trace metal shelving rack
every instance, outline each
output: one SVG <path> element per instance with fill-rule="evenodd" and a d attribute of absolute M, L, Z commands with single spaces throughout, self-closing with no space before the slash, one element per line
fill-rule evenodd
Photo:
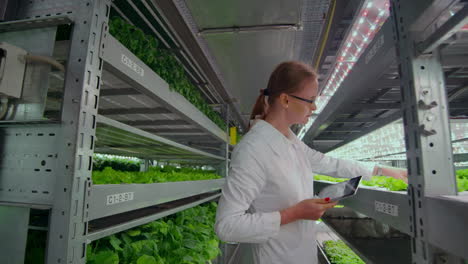
<path fill-rule="evenodd" d="M 411 247 L 411 257 L 407 263 L 464 263 L 468 258 L 466 247 L 468 240 L 466 236 L 468 219 L 468 194 L 456 192 L 456 186 L 448 118 L 452 114 L 466 114 L 466 104 L 461 102 L 466 91 L 463 77 L 452 78 L 464 69 L 467 63 L 452 57 L 454 53 L 463 58 L 463 46 L 466 55 L 466 34 L 453 35 L 467 23 L 468 6 L 465 2 L 451 1 L 407 1 L 393 0 L 391 4 L 391 15 L 357 63 L 353 70 L 317 118 L 306 136 L 305 141 L 312 145 L 321 140 L 330 140 L 335 141 L 330 145 L 321 144 L 322 151 L 329 151 L 403 116 L 409 180 L 408 192 L 392 192 L 377 188 L 361 188 L 356 196 L 342 202 L 345 206 L 394 228 L 409 236 Z M 453 9 L 456 5 L 460 5 L 447 20 L 435 25 L 436 18 Z M 394 94 L 383 97 L 386 93 L 401 85 L 401 98 L 395 98 Z M 331 183 L 316 181 L 315 186 L 317 192 Z M 347 107 L 351 109 L 349 115 L 345 117 Z M 356 117 L 358 112 L 368 117 Z M 339 103 L 344 100 L 349 100 L 345 105 Z M 365 94 L 364 98 L 359 101 L 358 97 Z M 347 243 L 353 247 L 354 240 Z M 389 75 L 394 76 L 386 80 Z M 381 263 L 395 263 L 382 261 Z M 364 73 L 367 77 L 362 79 Z M 380 250 L 386 250 L 383 246 Z"/>
<path fill-rule="evenodd" d="M 49 211 L 48 238 L 46 252 L 46 263 L 86 263 L 86 245 L 95 240 L 157 219 L 218 198 L 225 179 L 187 182 L 113 185 L 92 185 L 92 154 L 96 152 L 183 163 L 208 164 L 219 168 L 221 174 L 226 175 L 229 150 L 227 131 L 223 131 L 178 93 L 169 90 L 168 84 L 109 34 L 107 25 L 112 6 L 111 0 L 75 0 L 63 1 L 48 0 L 44 1 L 19 1 L 16 20 L 0 23 L 0 40 L 19 46 L 34 54 L 48 55 L 66 63 L 66 72 L 61 74 L 46 68 L 45 74 L 35 77 L 30 86 L 34 88 L 45 86 L 42 95 L 49 99 L 53 93 L 62 103 L 44 112 L 57 115 L 59 119 L 27 118 L 0 122 L 0 214 L 2 218 L 0 225 L 0 234 L 5 241 L 0 248 L 0 254 L 4 263 L 23 263 L 29 226 L 29 216 L 32 209 Z M 70 40 L 56 41 L 57 29 L 64 25 L 71 28 Z"/>
<path fill-rule="evenodd" d="M 304 137 L 304 141 L 320 151 L 328 152 L 386 125 L 402 117 L 401 113 L 400 78 L 398 73 L 397 56 L 395 45 L 393 25 L 391 19 L 387 19 L 375 36 L 367 48 L 356 62 L 352 70 L 324 108 L 318 115 L 316 119 Z M 458 39 L 452 42 L 447 41 L 441 55 L 441 61 L 445 77 L 445 85 L 450 105 L 450 114 L 456 116 L 468 115 L 468 107 L 463 103 L 466 98 L 466 84 L 463 73 L 467 66 L 466 47 L 466 33 L 462 33 Z M 339 55 L 329 57 L 337 59 Z M 334 68 L 338 61 L 329 68 Z"/>

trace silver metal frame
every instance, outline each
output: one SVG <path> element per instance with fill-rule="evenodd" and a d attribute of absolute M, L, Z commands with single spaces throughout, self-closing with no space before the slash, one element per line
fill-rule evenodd
<path fill-rule="evenodd" d="M 46 259 L 47 263 L 85 263 L 85 240 L 87 225 L 86 187 L 90 185 L 92 159 L 95 135 L 95 118 L 97 114 L 97 101 L 99 94 L 97 81 L 100 77 L 99 58 L 91 54 L 97 54 L 100 45 L 98 37 L 101 33 L 103 24 L 107 21 L 110 1 L 98 0 L 90 2 L 76 1 L 62 1 L 58 4 L 53 1 L 23 1 L 20 6 L 18 18 L 30 20 L 14 23 L 15 26 L 31 24 L 36 27 L 31 17 L 42 22 L 37 25 L 50 25 L 47 20 L 54 23 L 65 15 L 73 21 L 72 42 L 68 59 L 62 110 L 62 123 L 58 125 L 50 124 L 24 125 L 4 125 L 2 138 L 11 141 L 16 147 L 7 149 L 7 156 L 17 153 L 17 161 L 11 164 L 11 169 L 1 169 L 2 178 L 14 183 L 17 189 L 9 188 L 10 192 L 18 191 L 25 194 L 15 198 L 6 193 L 2 193 L 2 202 L 20 202 L 22 206 L 45 204 L 51 207 Z M 46 183 L 35 186 L 28 186 L 30 182 L 39 181 L 41 174 L 47 177 Z M 27 178 L 17 178 L 13 170 L 25 169 Z M 20 234 L 9 242 L 14 243 L 23 239 Z M 3 252 L 7 247 L 1 247 L 2 255 L 11 255 L 13 252 Z M 12 227 L 1 225 L 2 230 Z M 26 140 L 21 140 L 23 133 Z M 56 40 L 54 33 L 52 41 Z M 13 135 L 18 138 L 8 138 Z"/>
<path fill-rule="evenodd" d="M 5 242 L 0 248 L 0 252 L 2 255 L 2 260 L 6 263 L 24 263 L 27 239 L 28 227 L 29 223 L 30 209 L 25 207 L 8 206 L 0 205 L 0 214 L 2 218 L 0 225 L 0 235 Z"/>
<path fill-rule="evenodd" d="M 452 152 L 448 118 L 448 107 L 443 73 L 438 50 L 418 56 L 415 55 L 413 42 L 418 40 L 418 32 L 411 31 L 411 24 L 406 23 L 414 18 L 415 14 L 409 11 L 413 7 L 405 5 L 404 1 L 397 0 L 392 2 L 392 13 L 395 28 L 400 72 L 402 100 L 402 108 L 407 154 L 407 161 L 409 185 L 408 190 L 409 202 L 413 209 L 410 216 L 412 243 L 412 259 L 417 263 L 432 263 L 441 261 L 442 257 L 455 259 L 449 254 L 434 247 L 427 235 L 433 231 L 428 228 L 432 219 L 427 218 L 428 212 L 433 209 L 426 205 L 425 197 L 431 195 L 457 195 L 456 179 L 454 172 Z"/>
<path fill-rule="evenodd" d="M 73 30 L 65 80 L 64 99 L 62 111 L 62 125 L 59 130 L 60 138 L 58 143 L 59 149 L 58 166 L 55 186 L 54 199 L 50 216 L 46 262 L 51 263 L 71 262 L 76 263 L 85 263 L 86 251 L 87 217 L 89 205 L 87 201 L 90 193 L 88 189 L 91 185 L 92 156 L 94 152 L 95 132 L 101 73 L 100 60 L 97 55 L 100 48 L 100 41 L 99 37 L 104 29 L 103 26 L 107 23 L 110 7 L 110 1 L 104 0 L 98 0 L 90 2 L 73 1 Z"/>
<path fill-rule="evenodd" d="M 87 244 L 95 240 L 129 229 L 137 226 L 142 225 L 161 218 L 178 212 L 187 209 L 194 207 L 203 203 L 218 199 L 222 195 L 218 193 L 213 195 L 190 203 L 171 209 L 159 213 L 144 217 L 136 219 L 132 221 L 113 226 L 105 229 L 90 233 L 87 237 Z"/>
<path fill-rule="evenodd" d="M 218 190 L 224 185 L 225 179 L 219 179 L 217 180 L 189 181 L 187 182 L 174 182 L 147 184 L 122 184 L 100 185 L 93 185 L 91 189 L 91 195 L 89 198 L 89 206 L 90 204 L 88 219 L 92 220 L 108 216 L 130 211 L 147 207 L 172 201 L 200 194 Z M 114 202 L 110 203 L 108 199 L 112 199 L 117 195 L 123 195 L 130 194 L 131 198 L 118 203 Z"/>
<path fill-rule="evenodd" d="M 386 23 L 393 23 L 400 77 L 402 97 L 401 108 L 404 123 L 409 181 L 408 192 L 393 192 L 370 188 L 361 188 L 356 196 L 343 201 L 344 205 L 395 228 L 411 236 L 412 263 L 461 263 L 468 258 L 466 247 L 468 240 L 466 236 L 468 216 L 468 195 L 457 193 L 448 117 L 449 108 L 440 56 L 440 44 L 452 35 L 455 30 L 466 23 L 467 9 L 466 5 L 444 24 L 437 28 L 431 24 L 435 17 L 429 14 L 440 14 L 452 7 L 456 1 L 415 1 L 393 0 L 391 10 L 392 17 Z M 314 187 L 318 190 L 332 183 L 316 182 Z M 425 32 L 429 28 L 433 32 Z"/>
<path fill-rule="evenodd" d="M 395 42 L 393 36 L 391 19 L 388 19 L 374 38 L 373 42 L 365 51 L 335 94 L 319 114 L 303 140 L 311 146 L 322 152 L 329 152 L 371 132 L 401 117 L 400 107 L 395 104 L 400 102 L 399 94 L 400 84 L 396 62 Z M 453 34 L 463 23 L 466 9 L 459 11 L 448 21 L 438 28 L 430 24 L 424 27 L 420 26 L 426 42 L 416 43 L 415 53 L 419 53 L 426 46 L 443 41 L 444 47 L 442 60 L 444 72 L 446 76 L 446 88 L 455 97 L 449 97 L 451 113 L 464 115 L 468 107 L 453 100 L 462 93 L 465 85 L 461 76 L 451 73 L 456 68 L 462 69 L 468 65 L 468 59 L 462 53 L 462 48 L 466 40 L 466 34 L 462 33 Z M 432 8 L 432 19 L 423 23 L 428 23 L 435 21 L 439 23 L 437 17 L 444 8 L 453 6 L 454 1 L 439 1 L 437 9 Z M 414 6 L 412 14 L 417 14 L 432 1 L 423 1 L 419 3 L 411 1 Z M 335 131 L 331 128 L 343 128 L 354 129 L 351 131 Z M 349 121 L 343 120 L 345 116 L 349 116 Z M 379 41 L 382 45 L 376 45 Z"/>
<path fill-rule="evenodd" d="M 409 240 L 406 236 L 395 231 L 383 224 L 374 221 L 364 216 L 357 214 L 348 208 L 335 208 L 323 214 L 322 221 L 349 247 L 366 263 L 384 264 L 403 263 L 410 263 L 411 255 L 409 245 Z"/>
<path fill-rule="evenodd" d="M 0 221 L 0 234 L 10 243 L 0 246 L 0 255 L 9 263 L 23 263 L 27 237 L 30 208 L 50 209 L 46 259 L 46 263 L 86 263 L 86 244 L 96 239 L 137 226 L 217 198 L 220 194 L 206 195 L 214 191 L 219 191 L 225 179 L 204 181 L 152 184 L 108 185 L 93 185 L 91 177 L 93 152 L 100 149 L 112 149 L 117 154 L 126 152 L 101 143 L 99 139 L 109 142 L 109 135 L 101 134 L 103 128 L 113 130 L 133 138 L 135 144 L 139 142 L 150 142 L 156 146 L 157 156 L 152 152 L 141 151 L 132 155 L 142 158 L 156 158 L 184 163 L 226 165 L 228 152 L 224 151 L 229 136 L 179 94 L 169 91 L 167 84 L 132 54 L 109 35 L 107 24 L 111 6 L 111 0 L 75 0 L 59 1 L 55 0 L 29 1 L 21 0 L 17 21 L 0 23 L 0 33 L 34 28 L 39 30 L 43 27 L 55 27 L 62 24 L 72 24 L 71 41 L 67 43 L 71 52 L 63 58 L 67 60 L 61 122 L 53 122 L 32 120 L 20 123 L 10 122 L 0 124 L 0 131 L 1 153 L 0 180 L 0 208 L 8 217 Z M 105 79 L 102 74 L 105 67 L 113 70 L 131 84 L 141 93 L 163 105 L 169 110 L 181 116 L 193 125 L 209 133 L 218 143 L 217 155 L 178 143 L 117 121 L 98 115 L 100 92 Z M 174 208 L 89 234 L 88 222 L 94 219 L 126 212 L 188 197 L 199 196 Z M 150 79 L 139 78 L 136 72 L 121 61 L 121 54 L 140 65 Z M 107 197 L 120 199 L 119 193 L 134 193 L 133 201 L 125 201 L 114 207 L 106 205 Z M 132 153 L 132 146 L 124 146 L 127 152 Z"/>
<path fill-rule="evenodd" d="M 105 63 L 104 68 L 110 72 L 118 76 L 123 79 L 137 90 L 162 104 L 172 112 L 177 114 L 190 123 L 198 126 L 215 137 L 217 139 L 221 141 L 227 141 L 227 134 L 222 130 L 182 96 L 176 92 L 169 90 L 169 85 L 133 54 L 113 37 L 109 35 L 104 35 L 102 44 L 105 47 L 100 54 Z"/>
<path fill-rule="evenodd" d="M 367 216 L 385 223 L 404 233 L 410 234 L 410 225 L 408 221 L 411 209 L 408 204 L 406 192 L 395 192 L 363 186 L 361 186 L 355 196 L 351 198 L 343 200 L 340 204 L 352 208 L 356 211 L 366 215 Z M 319 181 L 315 181 L 314 190 L 317 194 L 323 188 L 334 183 Z"/>
<path fill-rule="evenodd" d="M 97 135 L 99 140 L 113 143 L 120 140 L 122 143 L 126 141 L 125 136 L 129 135 L 129 144 L 133 144 L 135 148 L 138 143 L 142 144 L 146 144 L 149 149 L 154 148 L 154 152 L 161 152 L 165 153 L 154 157 L 157 158 L 163 158 L 167 155 L 177 159 L 177 157 L 184 158 L 191 158 L 212 159 L 222 161 L 226 158 L 186 146 L 178 143 L 125 124 L 100 115 L 97 117 L 98 129 Z M 124 149 L 132 149 L 132 145 L 125 147 L 121 147 Z M 114 146 L 115 151 L 113 154 L 118 154 L 118 148 Z M 115 140 L 109 139 L 108 138 L 115 136 Z M 145 156 L 144 152 L 141 156 L 141 158 Z M 98 140 L 97 145 L 101 144 Z M 163 149 L 169 149 L 166 151 Z"/>

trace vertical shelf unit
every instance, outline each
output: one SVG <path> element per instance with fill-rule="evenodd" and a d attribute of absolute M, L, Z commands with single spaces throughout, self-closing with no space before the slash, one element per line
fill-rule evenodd
<path fill-rule="evenodd" d="M 30 212 L 34 209 L 47 211 L 49 216 L 46 252 L 46 263 L 86 263 L 86 245 L 93 241 L 218 198 L 225 179 L 148 184 L 93 185 L 91 176 L 94 152 L 173 162 L 206 165 L 219 168 L 220 174 L 226 176 L 229 150 L 228 135 L 181 95 L 169 89 L 168 84 L 138 58 L 109 34 L 108 23 L 111 10 L 117 6 L 109 0 L 45 0 L 41 1 L 19 1 L 15 20 L 0 22 L 0 41 L 21 47 L 29 53 L 52 57 L 65 65 L 65 73 L 40 64 L 27 64 L 26 73 L 33 72 L 25 81 L 23 93 L 32 92 L 33 104 L 26 100 L 18 102 L 17 118 L 0 121 L 0 232 L 5 242 L 0 247 L 3 263 L 23 263 L 28 231 L 30 224 Z M 69 38 L 64 40 L 59 36 L 64 27 L 69 29 Z M 225 112 L 226 123 L 229 124 L 229 114 Z M 43 114 L 54 116 L 43 119 Z M 183 54 L 191 54 L 186 49 Z"/>
<path fill-rule="evenodd" d="M 463 1 L 406 1 L 394 0 L 389 2 L 391 14 L 368 47 L 356 62 L 353 69 L 318 116 L 305 136 L 304 141 L 324 152 L 332 150 L 402 117 L 405 131 L 405 141 L 409 179 L 408 192 L 387 191 L 381 188 L 362 187 L 355 197 L 342 201 L 343 205 L 384 225 L 386 229 L 395 229 L 406 237 L 405 248 L 391 247 L 391 238 L 383 236 L 372 246 L 375 253 L 393 250 L 395 254 L 402 255 L 404 250 L 407 257 L 402 263 L 465 263 L 468 259 L 467 247 L 468 239 L 464 234 L 468 231 L 468 193 L 458 193 L 454 171 L 449 119 L 452 116 L 466 116 L 468 112 L 466 78 L 463 74 L 468 66 L 468 61 L 463 59 L 468 54 L 467 33 L 461 29 L 468 24 L 468 5 Z M 391 256 L 384 254 L 372 259 L 368 257 L 369 243 L 361 243 L 335 229 L 349 245 L 371 263 L 395 263 Z M 315 181 L 316 192 L 333 183 Z M 333 213 L 336 218 L 345 217 L 345 213 L 338 210 Z M 324 222 L 331 224 L 325 216 Z M 402 92 L 400 96 L 394 92 Z"/>

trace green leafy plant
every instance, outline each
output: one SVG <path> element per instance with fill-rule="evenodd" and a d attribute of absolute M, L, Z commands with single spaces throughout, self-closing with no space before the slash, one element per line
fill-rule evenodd
<path fill-rule="evenodd" d="M 320 175 L 318 174 L 314 176 L 314 180 L 322 181 L 337 182 L 342 182 L 347 180 L 349 179 L 343 178 L 338 178 L 324 175 Z"/>
<path fill-rule="evenodd" d="M 467 179 L 468 181 L 468 169 L 464 169 L 460 170 L 458 170 L 457 169 L 456 174 L 459 179 Z"/>
<path fill-rule="evenodd" d="M 169 84 L 170 89 L 177 92 L 183 96 L 223 130 L 226 130 L 226 124 L 219 114 L 210 107 L 203 98 L 200 92 L 189 80 L 182 66 L 171 51 L 159 47 L 159 44 L 153 36 L 147 35 L 141 30 L 117 17 L 113 17 L 109 22 L 109 32 L 119 41 Z"/>
<path fill-rule="evenodd" d="M 365 264 L 365 262 L 361 259 L 342 241 L 336 241 L 330 240 L 323 243 L 325 252 L 328 258 L 332 264 Z"/>
<path fill-rule="evenodd" d="M 100 239 L 88 245 L 86 254 L 87 264 L 190 264 L 208 264 L 220 254 L 219 241 L 214 231 L 214 227 L 217 204 L 212 202 L 182 211 L 178 213 L 138 227 Z M 30 264 L 44 263 L 47 234 L 46 231 L 29 230 L 25 263 Z"/>
<path fill-rule="evenodd" d="M 407 190 L 408 184 L 401 180 L 386 176 L 373 176 L 370 181 L 362 180 L 360 184 L 367 186 L 371 186 L 382 187 L 392 191 L 402 191 Z M 468 169 L 464 170 L 457 170 L 456 173 L 458 190 L 459 192 L 468 191 Z M 334 182 L 342 182 L 348 180 L 343 178 L 337 178 L 324 175 L 315 175 L 314 178 L 316 180 Z"/>
<path fill-rule="evenodd" d="M 216 257 L 220 254 L 219 245 L 219 240 L 216 235 L 213 228 L 214 224 L 217 204 L 213 202 L 182 211 L 174 215 L 140 226 L 136 228 L 101 239 L 87 246 L 87 264 L 107 263 L 112 264 L 122 263 L 135 264 L 205 264 Z"/>
<path fill-rule="evenodd" d="M 134 172 L 118 171 L 108 167 L 101 171 L 93 171 L 92 176 L 93 184 L 121 184 L 140 183 L 140 184 L 155 183 L 189 181 L 208 180 L 221 178 L 222 177 L 210 171 L 187 169 L 189 168 L 179 169 L 172 167 L 167 167 L 163 168 L 153 167 L 146 172 Z"/>
<path fill-rule="evenodd" d="M 139 171 L 140 169 L 140 165 L 139 161 L 131 160 L 126 158 L 120 157 L 106 157 L 95 155 L 93 158 L 93 171 L 101 171 L 105 169 L 107 167 L 109 167 L 115 170 L 122 171 Z"/>
<path fill-rule="evenodd" d="M 399 191 L 406 190 L 407 188 L 407 184 L 403 180 L 397 179 L 391 177 L 383 176 L 373 176 L 370 181 L 366 181 L 366 180 L 362 181 L 362 184 L 368 186 L 377 186 L 385 188 L 392 191 Z"/>
<path fill-rule="evenodd" d="M 28 237 L 26 249 L 25 260 L 25 264 L 45 264 L 45 252 L 47 235 L 47 231 L 37 230 L 28 230 Z"/>

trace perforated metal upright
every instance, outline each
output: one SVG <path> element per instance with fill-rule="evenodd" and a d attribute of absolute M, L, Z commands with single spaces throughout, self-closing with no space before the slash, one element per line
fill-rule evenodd
<path fill-rule="evenodd" d="M 72 27 L 69 58 L 67 62 L 61 122 L 51 123 L 37 122 L 33 124 L 26 119 L 21 124 L 13 122 L 9 125 L 2 124 L 0 137 L 1 143 L 0 192 L 1 210 L 0 233 L 4 242 L 0 248 L 3 263 L 23 263 L 28 225 L 29 208 L 51 208 L 46 257 L 47 263 L 85 263 L 88 206 L 87 199 L 89 192 L 95 137 L 102 62 L 98 55 L 100 48 L 101 35 L 105 32 L 110 10 L 110 0 L 71 0 L 65 1 L 46 0 L 42 1 L 20 1 L 17 20 L 15 27 L 20 28 L 24 24 L 24 30 L 10 33 L 8 40 L 12 40 L 12 34 L 16 34 L 27 45 L 46 45 L 36 40 L 48 40 L 53 48 L 57 24 L 71 23 Z M 27 37 L 33 33 L 37 38 Z M 30 23 L 22 21 L 30 19 Z"/>
<path fill-rule="evenodd" d="M 440 41 L 442 35 L 435 40 L 424 36 L 424 28 L 419 27 L 420 21 L 429 19 L 421 15 L 430 13 L 432 9 L 439 10 L 443 6 L 450 7 L 450 1 L 434 1 L 430 3 L 418 3 L 419 1 L 409 1 L 393 0 L 391 9 L 393 17 L 395 34 L 399 59 L 399 69 L 401 82 L 402 108 L 407 154 L 407 163 L 409 177 L 408 198 L 411 209 L 409 218 L 411 235 L 412 259 L 412 263 L 462 263 L 461 259 L 434 245 L 430 239 L 434 220 L 428 217 L 428 210 L 433 210 L 426 201 L 426 197 L 445 195 L 457 195 L 456 178 L 454 172 L 447 98 L 439 48 L 435 43 Z"/>

